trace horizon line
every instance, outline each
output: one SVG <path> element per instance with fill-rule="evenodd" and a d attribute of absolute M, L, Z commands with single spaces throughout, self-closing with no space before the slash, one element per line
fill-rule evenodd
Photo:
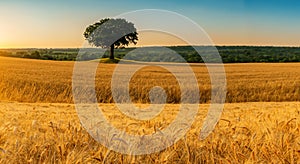
<path fill-rule="evenodd" d="M 200 46 L 207 46 L 224 47 L 278 47 L 295 48 L 300 48 L 300 45 L 261 45 L 243 44 L 220 44 L 216 45 L 154 45 L 136 46 L 129 46 L 124 48 L 135 48 L 152 47 L 178 47 L 189 46 L 193 47 Z M 76 49 L 89 48 L 87 47 L 9 47 L 1 48 L 0 46 L 0 50 L 9 49 Z M 92 48 L 100 48 L 98 47 L 89 47 Z"/>

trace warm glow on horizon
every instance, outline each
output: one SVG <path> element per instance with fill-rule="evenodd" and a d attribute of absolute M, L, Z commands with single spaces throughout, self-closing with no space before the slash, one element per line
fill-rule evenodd
<path fill-rule="evenodd" d="M 2 29 L 0 25 L 0 48 L 9 48 L 11 47 L 7 45 L 7 39 L 6 41 L 7 36 L 6 38 L 5 33 L 4 31 L 6 31 Z"/>
<path fill-rule="evenodd" d="M 72 42 L 68 42 L 68 40 L 62 40 L 58 38 L 54 38 L 46 40 L 28 39 L 21 39 L 16 42 L 9 42 L 9 34 L 0 31 L 0 49 L 13 48 L 81 48 L 84 42 L 83 36 L 79 35 L 79 37 L 74 37 Z M 290 39 L 290 42 L 283 40 L 278 40 L 273 41 L 273 43 L 269 40 L 264 40 L 257 35 L 253 34 L 243 35 L 239 35 L 235 36 L 233 40 L 231 35 L 211 34 L 213 35 L 209 35 L 214 45 L 219 46 L 217 45 L 224 46 L 290 46 L 299 47 L 300 43 L 298 44 L 293 44 L 296 42 Z M 177 46 L 188 45 L 186 42 L 177 37 L 170 34 L 161 32 L 153 31 L 143 31 L 138 34 L 139 40 L 136 45 L 130 43 L 129 47 L 157 46 Z M 273 38 L 270 35 L 269 38 Z"/>
<path fill-rule="evenodd" d="M 218 0 L 216 1 L 175 1 L 168 7 L 161 8 L 162 4 L 167 2 L 153 1 L 152 3 L 142 2 L 139 5 L 135 3 L 117 3 L 108 1 L 102 2 L 92 0 L 88 2 L 80 1 L 40 1 L 28 0 L 26 1 L 16 0 L 14 1 L 0 1 L 0 48 L 80 48 L 84 42 L 83 32 L 87 26 L 103 18 L 116 16 L 123 13 L 146 8 L 159 8 L 181 14 L 194 21 L 205 30 L 215 45 L 240 45 L 269 46 L 300 46 L 300 32 L 299 34 L 300 24 L 298 20 L 300 13 L 300 2 L 293 1 L 289 3 L 279 0 L 275 2 L 260 1 L 256 0 L 251 1 L 237 0 L 226 2 Z M 140 32 L 137 46 L 155 46 L 186 45 L 184 42 L 175 36 L 158 33 Z M 190 37 L 198 37 L 192 35 Z"/>
<path fill-rule="evenodd" d="M 183 45 L 187 45 L 187 43 L 179 38 L 170 34 L 162 32 L 152 31 L 143 31 L 138 33 L 140 34 L 138 35 L 139 39 L 137 45 L 130 45 L 133 46 L 141 47 L 144 46 L 172 46 Z"/>

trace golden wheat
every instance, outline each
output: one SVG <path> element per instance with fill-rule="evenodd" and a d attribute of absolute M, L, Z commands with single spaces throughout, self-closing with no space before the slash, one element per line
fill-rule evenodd
<path fill-rule="evenodd" d="M 300 122 L 298 118 L 300 117 L 300 103 L 277 103 L 273 102 L 265 103 L 244 103 L 226 104 L 222 118 L 213 133 L 206 139 L 202 141 L 198 140 L 198 135 L 209 105 L 200 105 L 200 109 L 196 119 L 186 137 L 180 140 L 174 145 L 160 152 L 147 155 L 135 156 L 123 155 L 109 150 L 97 142 L 81 127 L 73 105 L 65 104 L 33 103 L 35 104 L 26 103 L 0 102 L 0 163 L 80 163 L 93 162 L 116 163 L 233 163 L 295 163 L 300 160 Z M 108 120 L 115 126 L 130 133 L 142 135 L 150 133 L 154 131 L 153 127 L 163 129 L 177 114 L 173 111 L 179 108 L 179 105 L 173 104 L 169 104 L 165 107 L 164 112 L 154 119 L 149 121 L 138 121 L 125 116 L 118 111 L 117 107 L 112 104 L 100 104 Z M 141 107 L 145 107 L 145 105 L 137 104 Z"/>
<path fill-rule="evenodd" d="M 96 162 L 111 163 L 269 163 L 297 163 L 300 159 L 300 102 L 282 102 L 285 101 L 299 101 L 300 95 L 300 63 L 278 64 L 225 64 L 228 85 L 227 102 L 245 102 L 225 104 L 225 109 L 221 119 L 213 133 L 206 139 L 202 141 L 198 140 L 200 129 L 208 108 L 209 104 L 202 104 L 195 121 L 187 135 L 172 146 L 160 152 L 147 155 L 135 156 L 123 155 L 109 150 L 93 139 L 81 126 L 73 104 L 66 103 L 73 103 L 72 90 L 72 74 L 74 62 L 63 62 L 35 60 L 0 57 L 0 163 L 92 163 Z M 137 106 L 146 107 L 150 104 L 137 104 L 149 102 L 148 93 L 153 86 L 160 86 L 166 90 L 169 103 L 180 103 L 180 87 L 174 76 L 165 69 L 149 66 L 135 73 L 130 82 L 130 96 Z M 179 105 L 175 104 L 167 104 L 159 116 L 147 121 L 138 121 L 125 116 L 112 104 L 100 104 L 106 117 L 114 126 L 131 134 L 146 135 L 165 128 L 175 119 Z M 116 64 L 100 64 L 97 71 L 96 82 L 97 97 L 99 102 L 113 102 L 110 85 L 112 75 Z M 201 102 L 210 102 L 210 82 L 206 67 L 202 65 L 191 65 L 198 79 L 201 96 Z M 261 102 L 263 101 L 283 101 L 281 102 Z M 255 103 L 250 101 L 261 101 Z"/>
<path fill-rule="evenodd" d="M 0 99 L 23 102 L 45 102 L 68 103 L 73 103 L 72 90 L 72 75 L 74 62 L 63 62 L 23 59 L 0 57 Z M 227 102 L 243 102 L 300 101 L 300 63 L 269 64 L 265 63 L 259 63 L 255 64 L 226 64 L 225 68 L 227 79 Z M 130 94 L 132 101 L 139 103 L 148 103 L 150 98 L 148 94 L 152 87 L 157 86 L 164 88 L 168 96 L 167 103 L 180 103 L 181 94 L 179 85 L 174 76 L 166 70 L 160 67 L 148 66 L 135 73 L 131 79 L 130 84 Z M 111 78 L 116 64 L 99 64 L 96 77 L 95 76 L 97 98 L 99 103 L 110 103 L 114 102 L 111 94 Z M 209 103 L 211 89 L 209 75 L 205 65 L 190 65 L 194 71 L 199 84 L 200 92 L 200 102 L 205 103 Z"/>

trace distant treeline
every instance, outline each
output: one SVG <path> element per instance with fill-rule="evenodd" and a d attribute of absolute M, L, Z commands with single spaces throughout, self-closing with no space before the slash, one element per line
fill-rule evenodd
<path fill-rule="evenodd" d="M 212 56 L 219 53 L 224 63 L 238 63 L 261 62 L 300 62 L 300 47 L 267 47 L 245 46 L 217 46 L 216 48 L 209 46 L 196 46 L 197 52 L 194 48 L 196 47 L 186 46 L 174 46 L 172 47 L 166 47 L 172 50 L 179 54 L 186 61 L 192 63 L 200 63 L 204 61 L 199 54 L 207 56 Z M 0 49 L 0 56 L 4 56 L 26 58 L 34 59 L 51 60 L 67 61 L 82 60 L 88 60 L 99 59 L 100 55 L 105 54 L 101 57 L 105 58 L 108 57 L 108 51 L 91 49 L 91 51 L 70 48 L 68 49 Z M 131 48 L 115 49 L 115 57 L 120 58 L 124 58 L 125 54 L 129 54 L 125 58 L 129 60 L 148 61 L 157 62 L 161 61 L 182 62 L 178 57 L 172 57 L 164 53 L 171 53 L 168 51 L 155 51 L 155 47 L 149 47 L 140 52 L 144 55 L 139 55 L 138 53 L 129 53 L 129 52 L 137 48 Z M 213 62 L 213 58 L 209 60 Z"/>

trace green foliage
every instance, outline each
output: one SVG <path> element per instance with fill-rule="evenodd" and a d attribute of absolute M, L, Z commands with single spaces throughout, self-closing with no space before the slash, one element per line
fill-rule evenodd
<path fill-rule="evenodd" d="M 229 47 L 223 46 L 225 47 L 217 47 L 219 52 L 222 57 L 224 63 L 240 63 L 259 62 L 300 62 L 300 48 L 298 47 L 257 47 L 239 46 L 235 46 Z"/>
<path fill-rule="evenodd" d="M 110 59 L 114 59 L 114 48 L 122 48 L 129 45 L 131 43 L 136 44 L 138 40 L 138 33 L 137 33 L 133 23 L 129 22 L 128 22 L 124 19 L 113 19 L 105 18 L 87 27 L 84 33 L 84 36 L 87 41 L 92 45 L 97 47 L 106 48 L 110 48 L 110 56 L 109 54 Z"/>
<path fill-rule="evenodd" d="M 224 63 L 238 63 L 261 62 L 300 62 L 300 47 L 261 47 L 239 46 L 218 46 L 217 49 Z M 80 49 L 2 49 L 0 52 L 0 56 L 4 56 L 26 58 L 48 60 L 60 60 L 65 61 L 80 60 L 92 60 L 99 59 L 100 54 L 104 54 L 102 58 L 109 58 L 109 52 L 104 50 L 100 51 L 97 54 L 93 49 L 92 53 L 87 53 L 78 55 Z M 148 61 L 157 62 L 161 61 L 178 62 L 183 62 L 175 58 L 177 57 L 172 58 L 168 55 L 164 55 L 165 51 L 152 53 L 151 51 L 145 51 L 142 53 L 147 53 L 147 55 L 143 54 L 144 55 L 135 54 L 128 57 L 126 55 L 126 60 Z M 192 47 L 188 46 L 176 46 L 174 47 L 167 47 L 175 51 L 184 58 L 187 62 L 194 63 L 200 63 L 204 61 Z M 121 59 L 127 54 L 136 48 L 124 48 L 120 49 L 115 49 L 115 57 Z M 202 46 L 204 47 L 199 46 L 197 49 L 202 54 L 210 55 L 217 52 L 213 48 Z"/>
<path fill-rule="evenodd" d="M 93 24 L 87 27 L 84 33 L 84 37 L 88 40 L 89 43 L 97 47 L 105 48 L 109 48 L 112 45 L 114 45 L 114 48 L 118 48 L 122 47 L 127 46 L 131 43 L 132 43 L 136 44 L 138 39 L 136 29 L 133 23 L 129 22 L 128 22 L 124 19 L 114 19 L 104 18 L 106 19 L 101 19 L 100 21 Z"/>

